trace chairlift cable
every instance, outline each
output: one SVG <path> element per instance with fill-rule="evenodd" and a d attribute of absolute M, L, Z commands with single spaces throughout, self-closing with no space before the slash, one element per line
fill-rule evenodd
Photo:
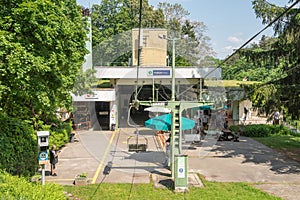
<path fill-rule="evenodd" d="M 104 176 L 101 181 L 98 185 L 94 192 L 93 193 L 90 197 L 91 198 L 88 198 L 92 200 L 95 196 L 96 193 L 99 189 L 106 178 L 108 174 L 104 174 Z M 118 136 L 115 144 L 114 153 L 112 156 L 112 158 L 110 162 L 113 163 L 113 161 L 115 157 L 115 153 L 119 142 L 120 134 L 120 128 L 118 131 Z"/>
<path fill-rule="evenodd" d="M 133 104 L 131 102 L 128 111 L 127 122 L 130 127 L 134 127 L 136 131 L 137 142 L 136 147 L 138 144 L 139 131 L 138 128 L 139 126 L 135 124 L 131 124 L 130 121 L 130 112 L 133 107 L 137 110 L 139 106 L 138 101 L 138 93 L 141 91 L 142 87 L 141 87 L 138 92 L 139 76 L 139 69 L 141 61 L 140 62 L 141 52 L 142 45 L 140 45 L 141 41 L 141 36 L 142 18 L 142 0 L 140 0 L 139 3 L 139 20 L 138 37 L 138 56 L 136 72 L 136 76 L 135 91 L 135 98 Z"/>
<path fill-rule="evenodd" d="M 165 96 L 164 100 L 165 99 L 172 99 L 170 97 L 165 90 L 165 88 L 161 85 L 160 84 L 159 89 L 161 88 L 163 92 L 163 93 Z M 160 93 L 160 95 L 161 95 L 161 94 Z"/>
<path fill-rule="evenodd" d="M 294 3 L 287 8 L 279 15 L 274 19 L 267 25 L 261 30 L 249 39 L 235 51 L 221 62 L 216 68 L 206 74 L 204 78 L 205 78 L 213 72 L 219 68 L 221 68 L 221 66 L 229 60 L 243 48 L 259 35 L 268 28 L 281 18 L 283 16 L 297 4 L 298 4 L 300 0 L 296 0 Z"/>
<path fill-rule="evenodd" d="M 134 181 L 136 173 L 136 169 L 137 163 L 136 165 L 137 161 L 135 159 L 134 163 L 135 161 L 134 167 L 134 171 L 133 171 L 131 183 L 130 190 L 128 198 L 128 200 L 130 199 L 132 192 Z"/>
<path fill-rule="evenodd" d="M 139 100 L 137 98 L 138 94 L 137 90 L 139 81 L 139 70 L 141 62 L 141 52 L 142 48 L 141 41 L 142 43 L 141 36 L 142 19 L 142 0 L 140 0 L 139 5 L 140 3 L 139 8 L 139 20 L 138 37 L 138 52 L 137 65 L 137 69 L 136 76 L 137 74 L 136 81 L 136 88 L 135 101 Z"/>

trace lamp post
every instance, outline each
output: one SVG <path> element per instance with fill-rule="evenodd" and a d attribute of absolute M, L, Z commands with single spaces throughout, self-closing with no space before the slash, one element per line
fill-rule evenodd
<path fill-rule="evenodd" d="M 174 38 L 170 40 L 172 40 L 172 90 L 171 101 L 175 101 L 175 41 L 176 39 Z"/>
<path fill-rule="evenodd" d="M 167 41 L 172 41 L 172 78 L 171 91 L 172 89 L 171 97 L 171 101 L 175 101 L 175 44 L 176 40 L 179 40 L 179 38 L 169 38 L 165 35 L 161 34 L 160 33 L 158 37 L 162 39 L 169 40 Z"/>

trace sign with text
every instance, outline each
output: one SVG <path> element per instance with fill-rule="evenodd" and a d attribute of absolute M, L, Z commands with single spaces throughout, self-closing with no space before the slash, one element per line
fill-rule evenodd
<path fill-rule="evenodd" d="M 171 74 L 171 70 L 167 69 L 169 70 L 164 70 L 152 69 L 154 70 L 149 70 L 148 72 L 148 76 L 170 76 Z"/>

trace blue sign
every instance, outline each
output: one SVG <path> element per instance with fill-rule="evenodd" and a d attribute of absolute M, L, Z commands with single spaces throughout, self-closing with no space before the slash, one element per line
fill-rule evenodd
<path fill-rule="evenodd" d="M 39 152 L 38 160 L 40 161 L 44 161 L 48 160 L 48 152 L 46 151 L 43 151 Z"/>
<path fill-rule="evenodd" d="M 156 76 L 169 76 L 171 74 L 170 70 L 153 70 L 153 74 L 151 75 Z"/>
<path fill-rule="evenodd" d="M 182 173 L 184 172 L 183 168 L 179 168 L 179 172 Z"/>

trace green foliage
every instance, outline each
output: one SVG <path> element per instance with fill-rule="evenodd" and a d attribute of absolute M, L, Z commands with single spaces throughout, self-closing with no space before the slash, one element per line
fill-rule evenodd
<path fill-rule="evenodd" d="M 291 133 L 293 134 L 287 135 L 272 135 L 268 137 L 255 137 L 254 139 L 284 154 L 291 159 L 292 159 L 299 162 L 300 160 L 299 150 L 300 148 L 300 134 L 295 132 Z"/>
<path fill-rule="evenodd" d="M 267 137 L 273 135 L 293 135 L 294 133 L 288 128 L 284 126 L 280 125 L 274 125 L 262 124 L 259 124 L 255 125 L 236 125 L 230 126 L 230 130 L 237 133 L 238 132 L 240 132 L 241 135 L 249 137 Z"/>
<path fill-rule="evenodd" d="M 50 132 L 50 136 L 49 147 L 53 146 L 51 145 L 57 145 L 55 146 L 59 149 L 65 145 L 69 140 L 71 131 L 71 125 L 69 124 L 63 124 L 65 125 L 61 125 L 58 127 L 53 127 Z"/>
<path fill-rule="evenodd" d="M 226 64 L 222 66 L 222 78 L 229 80 L 243 80 L 244 77 L 251 81 L 260 81 L 264 83 L 278 78 L 278 76 L 282 71 L 282 66 L 277 65 L 276 55 L 271 57 L 266 53 L 274 48 L 272 46 L 277 40 L 277 38 L 271 38 L 263 35 L 260 40 L 258 44 L 254 43 L 249 47 L 242 50 L 231 58 Z M 266 60 L 271 59 L 268 61 Z"/>
<path fill-rule="evenodd" d="M 77 176 L 77 177 L 82 178 L 87 178 L 88 176 L 88 174 L 86 173 L 82 173 L 78 175 Z"/>
<path fill-rule="evenodd" d="M 66 198 L 64 194 L 63 193 L 63 188 L 57 184 L 49 183 L 43 186 L 40 184 L 34 184 L 29 182 L 24 178 L 19 178 L 15 176 L 13 176 L 2 170 L 0 170 L 0 198 L 3 199 L 20 199 L 41 200 L 39 199 L 48 200 L 54 200 L 52 199 L 61 200 L 65 200 Z"/>
<path fill-rule="evenodd" d="M 1 132 L 0 143 L 0 169 L 4 169 L 11 174 L 16 175 L 29 176 L 33 174 L 37 168 L 38 164 L 37 153 L 37 146 L 36 133 L 31 125 L 17 119 L 6 116 L 7 115 L 0 114 L 0 128 Z"/>
<path fill-rule="evenodd" d="M 65 144 L 69 142 L 71 131 L 72 133 L 72 128 L 71 123 L 65 122 L 62 122 L 58 123 L 54 126 L 51 127 L 51 129 L 44 129 L 46 130 L 50 130 L 49 143 L 49 144 L 50 149 L 52 145 L 54 145 L 59 149 L 65 145 Z"/>
<path fill-rule="evenodd" d="M 93 54 L 93 64 L 97 66 L 127 66 L 129 58 L 131 57 L 132 48 L 131 29 L 139 27 L 139 0 L 104 0 L 98 5 L 94 4 L 92 8 L 92 28 L 93 34 L 92 38 Z M 163 28 L 165 25 L 164 17 L 162 11 L 154 9 L 154 7 L 149 5 L 148 0 L 143 0 L 142 13 L 142 28 Z"/>
<path fill-rule="evenodd" d="M 85 47 L 86 33 L 86 19 L 81 16 L 81 8 L 77 5 L 75 0 L 69 0 L 61 1 L 55 0 L 51 1 L 47 0 L 32 0 L 22 1 L 16 0 L 6 1 L 2 0 L 1 3 L 0 24 L 1 28 L 0 35 L 0 70 L 1 74 L 0 89 L 0 109 L 1 113 L 0 118 L 1 137 L 0 141 L 1 159 L 0 168 L 5 168 L 9 173 L 19 175 L 27 176 L 33 174 L 37 168 L 37 149 L 36 132 L 33 130 L 50 130 L 50 144 L 55 144 L 59 147 L 63 146 L 69 139 L 70 125 L 63 125 L 57 122 L 56 111 L 59 107 L 68 108 L 71 106 L 71 100 L 70 91 L 72 90 L 77 74 L 81 68 L 85 55 L 87 51 Z"/>
<path fill-rule="evenodd" d="M 104 0 L 98 5 L 93 5 L 92 10 L 93 50 L 93 64 L 97 66 L 128 66 L 129 62 L 128 61 L 132 54 L 132 34 L 131 29 L 139 27 L 139 0 Z M 149 5 L 147 1 L 144 0 L 142 8 L 142 17 L 141 28 L 167 28 L 169 37 L 181 38 L 183 36 L 188 36 L 188 38 L 176 41 L 176 65 L 181 66 L 188 66 L 197 65 L 206 60 L 210 56 L 215 55 L 209 43 L 210 38 L 204 34 L 206 30 L 206 27 L 204 23 L 187 19 L 189 13 L 180 4 L 160 3 L 159 2 L 158 9 L 154 9 L 154 7 Z M 168 45 L 168 53 L 170 59 L 172 56 L 172 45 Z"/>
<path fill-rule="evenodd" d="M 112 86 L 110 80 L 106 79 L 100 79 L 99 81 L 98 79 L 97 85 L 94 87 L 99 88 L 111 88 Z"/>
<path fill-rule="evenodd" d="M 173 4 L 165 2 L 159 2 L 158 7 L 163 13 L 165 18 L 166 26 L 168 33 L 168 37 L 173 38 L 184 38 L 186 39 L 176 40 L 176 60 L 175 64 L 178 66 L 195 66 L 199 65 L 203 62 L 206 62 L 207 59 L 215 54 L 210 44 L 210 38 L 205 35 L 207 28 L 203 22 L 188 19 L 190 13 L 181 6 L 183 5 L 176 3 Z M 168 54 L 171 59 L 172 55 L 172 45 L 168 45 Z"/>
<path fill-rule="evenodd" d="M 0 128 L 1 132 L 0 143 L 0 169 L 4 169 L 11 174 L 15 175 L 30 176 L 34 174 L 38 166 L 38 156 L 37 139 L 36 132 L 33 128 L 32 124 L 15 118 L 9 117 L 6 115 L 0 114 Z M 39 121 L 38 124 L 39 130 L 50 130 L 50 139 L 49 144 L 50 148 L 54 143 L 58 149 L 65 145 L 69 140 L 70 135 L 71 131 L 71 124 L 67 122 L 62 122 L 57 119 L 56 124 L 50 125 L 44 125 L 42 121 Z"/>
<path fill-rule="evenodd" d="M 270 38 L 263 35 L 258 44 L 253 44 L 249 47 L 243 49 L 230 60 L 226 65 L 222 66 L 223 74 L 223 78 L 228 79 L 236 79 L 241 80 L 242 77 L 247 77 L 248 80 L 262 81 L 262 85 L 251 87 L 247 91 L 251 100 L 254 102 L 254 106 L 258 107 L 268 114 L 278 110 L 284 110 L 286 117 L 290 117 L 294 120 L 299 119 L 300 109 L 300 104 L 298 100 L 300 95 L 300 82 L 299 77 L 300 73 L 299 69 L 300 65 L 300 32 L 298 31 L 300 27 L 300 10 L 296 5 L 285 13 L 286 7 L 282 7 L 272 4 L 265 0 L 253 0 L 252 3 L 256 16 L 261 19 L 263 24 L 268 24 L 274 21 L 272 25 L 276 37 Z M 273 21 L 284 12 L 280 20 Z M 296 0 L 292 0 L 288 2 L 293 4 Z"/>
<path fill-rule="evenodd" d="M 158 199 L 171 200 L 194 199 L 199 199 L 200 196 L 203 200 L 220 199 L 224 200 L 239 199 L 247 200 L 260 199 L 280 199 L 280 198 L 272 196 L 253 187 L 246 183 L 230 183 L 210 182 L 203 179 L 201 180 L 205 187 L 199 187 L 201 188 L 193 187 L 189 188 L 189 192 L 185 193 L 175 193 L 169 189 L 155 189 L 152 184 L 117 184 L 107 183 L 95 184 L 91 184 L 87 186 L 80 187 L 74 186 L 64 186 L 65 190 L 77 197 L 83 200 L 94 199 L 128 199 L 137 200 L 141 199 L 154 200 Z"/>
<path fill-rule="evenodd" d="M 267 108 L 274 103 L 272 99 L 279 99 L 280 101 L 275 102 L 277 110 L 286 110 L 285 114 L 289 116 L 290 115 L 293 120 L 299 119 L 300 109 L 300 104 L 298 100 L 300 95 L 299 85 L 300 85 L 299 75 L 300 75 L 299 69 L 300 63 L 300 35 L 299 31 L 300 25 L 300 9 L 296 6 L 295 6 L 289 10 L 278 20 L 272 25 L 274 30 L 278 37 L 270 40 L 263 40 L 258 46 L 254 46 L 254 48 L 246 49 L 243 53 L 247 58 L 248 60 L 252 60 L 256 65 L 269 70 L 270 74 L 272 78 L 269 82 L 266 78 L 267 84 L 274 85 L 276 89 L 276 93 L 271 98 L 265 99 Z M 262 23 L 267 24 L 274 20 L 279 15 L 287 9 L 273 4 L 271 4 L 264 0 L 253 0 L 253 7 L 257 17 L 262 19 Z M 291 0 L 290 3 L 296 2 L 295 0 Z M 260 90 L 259 87 L 254 90 Z M 270 70 L 272 68 L 277 70 Z"/>
<path fill-rule="evenodd" d="M 268 115 L 271 114 L 275 111 L 280 110 L 282 110 L 281 106 L 282 102 L 282 97 L 280 96 L 279 89 L 275 84 L 267 84 L 261 85 L 263 84 L 246 85 L 242 85 L 242 86 L 248 95 L 248 97 L 252 102 L 254 107 L 260 108 L 260 112 L 264 112 Z"/>
<path fill-rule="evenodd" d="M 84 72 L 81 69 L 80 72 L 76 78 L 76 81 L 74 85 L 73 92 L 75 95 L 79 96 L 85 94 L 91 94 L 92 92 L 92 87 L 97 81 L 96 77 L 94 75 L 96 71 L 97 70 L 91 69 L 89 69 Z"/>
<path fill-rule="evenodd" d="M 80 69 L 86 53 L 85 43 L 86 35 L 86 24 L 81 15 L 81 11 L 74 0 L 58 1 L 41 0 L 39 1 L 32 0 L 24 1 L 13 0 L 9 2 L 2 2 L 3 6 L 0 15 L 0 25 L 2 28 L 0 32 L 0 69 L 1 73 L 0 92 L 0 110 L 5 113 L 14 117 L 28 120 L 34 118 L 46 118 L 46 115 L 53 115 L 55 110 L 59 107 L 69 107 L 71 104 L 70 92 L 72 88 L 78 71 Z"/>
<path fill-rule="evenodd" d="M 138 27 L 139 23 L 138 19 L 139 13 L 139 0 L 104 0 L 98 5 L 94 4 L 92 8 L 92 19 L 93 27 L 92 25 L 93 35 L 93 47 L 97 46 L 97 45 L 114 35 L 117 35 L 121 33 Z M 142 27 L 152 28 L 157 27 L 164 27 L 164 17 L 161 10 L 156 10 L 151 6 L 149 5 L 147 0 L 143 0 L 143 6 Z"/>

